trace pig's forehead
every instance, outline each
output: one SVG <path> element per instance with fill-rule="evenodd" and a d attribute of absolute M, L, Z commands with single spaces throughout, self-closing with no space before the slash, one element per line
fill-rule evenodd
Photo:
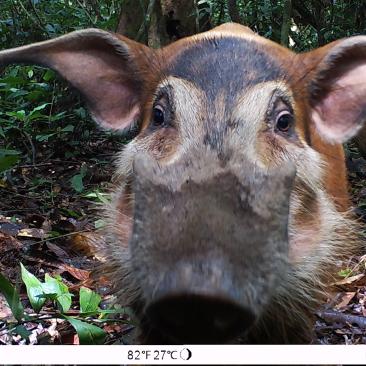
<path fill-rule="evenodd" d="M 224 36 L 223 37 L 205 38 L 186 44 L 184 48 L 174 55 L 171 59 L 164 74 L 187 80 L 206 93 L 208 97 L 214 97 L 218 91 L 228 90 L 228 94 L 234 95 L 240 93 L 248 87 L 257 84 L 268 81 L 285 81 L 288 75 L 282 61 L 277 57 L 276 53 L 272 54 L 269 48 L 260 43 L 240 37 Z"/>

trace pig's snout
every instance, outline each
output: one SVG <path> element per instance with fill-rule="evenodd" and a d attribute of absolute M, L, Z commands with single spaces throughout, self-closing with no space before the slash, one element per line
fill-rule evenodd
<path fill-rule="evenodd" d="M 155 288 L 145 309 L 145 313 L 153 328 L 158 330 L 167 337 L 167 342 L 174 343 L 226 343 L 248 330 L 255 320 L 255 315 L 248 297 L 240 296 L 238 284 L 232 277 L 232 272 L 228 263 L 223 259 L 209 253 L 205 258 L 196 258 L 189 261 L 179 261 L 169 268 L 162 279 Z M 225 267 L 228 271 L 223 270 Z"/>
<path fill-rule="evenodd" d="M 217 296 L 204 294 L 197 294 L 183 293 L 163 297 L 155 301 L 147 307 L 146 313 L 154 328 L 158 329 L 169 338 L 174 343 L 226 343 L 247 330 L 253 323 L 255 319 L 254 313 L 248 308 L 242 307 L 228 297 Z"/>
<path fill-rule="evenodd" d="M 279 274 L 284 273 L 288 246 L 288 234 L 287 230 L 290 192 L 294 175 L 294 170 L 279 170 L 270 174 L 254 173 L 255 169 L 249 164 L 242 163 L 222 168 L 217 163 L 205 164 L 206 158 L 199 167 L 181 162 L 162 167 L 143 158 L 135 161 L 134 193 L 135 197 L 133 230 L 130 243 L 131 258 L 134 271 L 138 276 L 137 281 L 141 290 L 143 319 L 167 343 L 225 343 L 233 340 L 251 327 L 268 301 L 270 291 L 279 283 Z"/>

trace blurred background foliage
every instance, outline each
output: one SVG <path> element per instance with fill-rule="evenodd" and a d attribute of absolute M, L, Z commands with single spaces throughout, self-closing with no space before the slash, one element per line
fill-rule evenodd
<path fill-rule="evenodd" d="M 0 9 L 0 50 L 52 38 L 75 30 L 94 27 L 120 33 L 153 47 L 163 46 L 179 38 L 203 31 L 225 22 L 234 21 L 248 26 L 261 35 L 280 43 L 297 51 L 305 51 L 346 36 L 365 33 L 366 0 L 261 0 L 257 1 L 241 0 L 1 0 Z M 36 66 L 13 66 L 1 71 L 0 86 L 0 173 L 7 171 L 19 162 L 34 164 L 38 161 L 57 156 L 67 158 L 74 154 L 80 153 L 80 146 L 85 146 L 90 139 L 90 134 L 98 134 L 107 139 L 120 139 L 117 135 L 95 129 L 78 96 L 61 80 L 52 71 Z"/>

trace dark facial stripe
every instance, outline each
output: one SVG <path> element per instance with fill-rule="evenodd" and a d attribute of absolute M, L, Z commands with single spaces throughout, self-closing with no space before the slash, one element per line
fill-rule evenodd
<path fill-rule="evenodd" d="M 243 95 L 248 88 L 259 83 L 284 79 L 286 75 L 278 60 L 270 53 L 265 53 L 265 46 L 252 41 L 234 37 L 218 37 L 207 39 L 201 39 L 191 44 L 185 49 L 180 52 L 168 67 L 164 74 L 187 80 L 204 92 L 207 105 L 202 105 L 205 116 L 203 123 L 205 131 L 203 138 L 203 144 L 218 152 L 218 156 L 224 163 L 228 159 L 230 154 L 226 151 L 224 144 L 224 138 L 228 131 L 228 126 L 233 125 L 232 116 L 232 111 L 235 107 L 239 96 Z"/>
<path fill-rule="evenodd" d="M 230 37 L 223 37 L 221 38 L 203 39 L 193 44 L 179 54 L 168 68 L 167 73 L 174 76 L 186 79 L 192 82 L 206 93 L 209 102 L 214 101 L 218 92 L 227 91 L 227 102 L 232 101 L 238 93 L 242 93 L 247 87 L 261 82 L 280 79 L 284 78 L 284 72 L 277 61 L 271 55 L 264 52 L 263 48 L 264 46 L 251 41 L 240 38 Z"/>

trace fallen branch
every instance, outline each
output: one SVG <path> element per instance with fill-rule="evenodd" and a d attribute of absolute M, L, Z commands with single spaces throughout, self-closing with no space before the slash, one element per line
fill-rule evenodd
<path fill-rule="evenodd" d="M 346 314 L 345 313 L 328 310 L 324 311 L 320 311 L 317 313 L 317 317 L 318 316 L 326 322 L 329 323 L 336 323 L 347 324 L 356 325 L 362 329 L 366 329 L 366 317 L 354 315 Z"/>

